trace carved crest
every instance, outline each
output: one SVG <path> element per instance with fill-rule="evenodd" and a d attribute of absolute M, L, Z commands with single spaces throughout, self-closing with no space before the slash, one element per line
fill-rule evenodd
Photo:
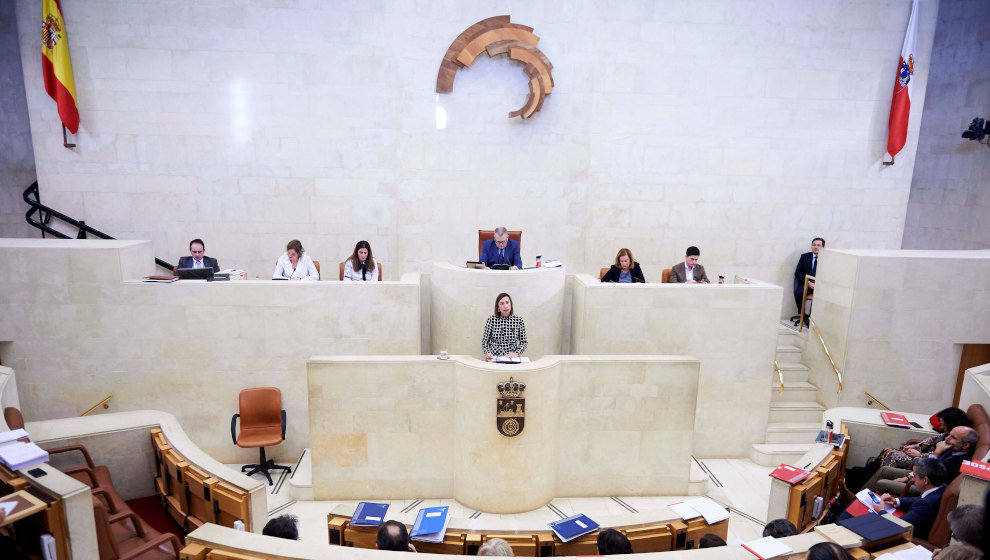
<path fill-rule="evenodd" d="M 513 437 L 523 432 L 525 415 L 525 400 L 523 396 L 525 384 L 515 381 L 511 376 L 509 381 L 497 384 L 498 394 L 496 412 L 496 423 L 499 433 L 507 437 Z"/>

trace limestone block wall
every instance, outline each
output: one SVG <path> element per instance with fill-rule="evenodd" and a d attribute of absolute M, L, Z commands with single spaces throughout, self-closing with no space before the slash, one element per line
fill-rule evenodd
<path fill-rule="evenodd" d="M 35 168 L 31 130 L 25 93 L 23 71 L 21 65 L 18 33 L 15 17 L 15 4 L 3 1 L 0 5 L 0 109 L 0 178 L 0 237 L 27 237 L 33 235 L 24 217 L 28 207 L 22 200 L 22 193 L 35 179 Z M 40 66 L 40 60 L 36 57 L 31 61 Z M 34 20 L 41 18 L 39 13 Z"/>
<path fill-rule="evenodd" d="M 990 178 L 990 155 L 985 145 L 961 138 L 961 133 L 968 128 L 973 118 L 990 118 L 987 101 L 990 97 L 990 67 L 982 62 L 990 58 L 990 12 L 980 0 L 939 1 L 938 20 L 932 50 L 932 70 L 919 136 L 902 249 L 990 249 L 990 229 L 986 217 L 990 212 L 990 191 L 985 187 Z"/>
<path fill-rule="evenodd" d="M 502 225 L 523 230 L 522 259 L 530 266 L 536 254 L 564 261 L 570 271 L 594 274 L 624 246 L 653 271 L 676 263 L 690 244 L 701 247 L 703 264 L 730 278 L 737 273 L 787 286 L 799 253 L 819 234 L 835 247 L 899 248 L 927 82 L 937 2 L 921 2 L 913 113 L 906 147 L 892 169 L 879 165 L 886 143 L 890 93 L 911 2 L 787 2 L 785 7 L 762 0 L 676 1 L 514 0 L 497 5 L 452 0 L 262 4 L 181 0 L 164 4 L 92 0 L 65 5 L 82 123 L 76 151 L 64 150 L 54 106 L 43 91 L 38 56 L 36 0 L 16 0 L 17 28 L 38 177 L 45 200 L 119 238 L 151 239 L 155 255 L 175 261 L 193 237 L 202 237 L 220 264 L 266 274 L 289 239 L 299 238 L 315 259 L 332 263 L 347 257 L 358 239 L 368 239 L 391 280 L 411 271 L 427 272 L 433 261 L 459 262 L 477 253 L 474 230 Z M 450 42 L 470 24 L 501 12 L 535 29 L 554 68 L 555 88 L 538 115 L 525 122 L 506 118 L 527 96 L 527 79 L 518 63 L 481 56 L 469 70 L 458 72 L 452 95 L 433 93 L 438 64 Z"/>
<path fill-rule="evenodd" d="M 548 356 L 529 364 L 503 366 L 457 355 L 444 361 L 432 356 L 313 357 L 308 364 L 314 497 L 319 500 L 360 499 L 369 496 L 407 499 L 449 495 L 467 506 L 493 513 L 521 512 L 540 507 L 555 496 L 682 495 L 687 493 L 699 366 L 696 359 L 680 356 Z M 497 384 L 511 377 L 526 384 L 523 432 L 511 439 L 499 434 L 496 427 Z"/>
<path fill-rule="evenodd" d="M 171 412 L 206 453 L 222 462 L 249 462 L 257 460 L 257 450 L 233 447 L 229 431 L 230 417 L 237 411 L 239 390 L 247 387 L 278 386 L 288 418 L 287 441 L 271 451 L 273 457 L 293 461 L 310 442 L 304 362 L 315 353 L 419 354 L 420 347 L 420 287 L 415 273 L 395 282 L 376 284 L 332 282 L 178 282 L 171 284 L 143 283 L 135 280 L 155 272 L 150 241 L 1 239 L 0 250 L 0 358 L 17 372 L 21 406 L 28 421 L 76 416 L 107 395 L 112 394 L 111 412 L 155 408 Z"/>
<path fill-rule="evenodd" d="M 777 321 L 782 291 L 778 286 L 755 281 L 751 284 L 689 285 L 684 284 L 636 285 L 603 284 L 588 275 L 578 274 L 571 281 L 573 289 L 571 333 L 572 352 L 576 354 L 691 355 L 701 361 L 694 446 L 694 454 L 704 457 L 744 457 L 752 444 L 764 442 L 770 402 L 770 384 L 777 341 Z M 731 437 L 725 435 L 730 425 Z"/>
<path fill-rule="evenodd" d="M 864 406 L 866 398 L 863 391 L 869 391 L 895 410 L 916 411 L 936 411 L 952 401 L 962 344 L 990 344 L 990 322 L 985 320 L 990 307 L 987 279 L 990 275 L 990 251 L 904 251 L 836 250 L 826 249 L 822 256 L 812 313 L 843 376 L 844 386 L 842 393 L 834 398 L 841 406 Z M 809 365 L 823 377 L 834 376 L 821 362 Z M 818 343 L 809 338 L 808 348 Z"/>

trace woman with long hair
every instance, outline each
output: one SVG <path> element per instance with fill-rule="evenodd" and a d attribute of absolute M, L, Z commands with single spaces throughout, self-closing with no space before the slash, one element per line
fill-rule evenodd
<path fill-rule="evenodd" d="M 352 254 L 345 263 L 344 274 L 343 281 L 377 281 L 379 280 L 376 260 L 373 257 L 370 245 L 367 241 L 363 240 L 357 243 Z"/>

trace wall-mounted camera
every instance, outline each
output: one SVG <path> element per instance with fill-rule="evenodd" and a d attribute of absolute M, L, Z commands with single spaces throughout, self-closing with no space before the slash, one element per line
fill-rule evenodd
<path fill-rule="evenodd" d="M 990 122 L 985 121 L 983 118 L 974 118 L 971 123 L 968 129 L 962 133 L 962 138 L 980 142 L 983 142 L 984 138 L 990 135 Z"/>

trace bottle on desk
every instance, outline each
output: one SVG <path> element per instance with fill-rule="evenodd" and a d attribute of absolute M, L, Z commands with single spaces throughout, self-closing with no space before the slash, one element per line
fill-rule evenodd
<path fill-rule="evenodd" d="M 540 268 L 541 266 L 541 255 L 537 255 L 536 258 L 536 268 Z"/>

